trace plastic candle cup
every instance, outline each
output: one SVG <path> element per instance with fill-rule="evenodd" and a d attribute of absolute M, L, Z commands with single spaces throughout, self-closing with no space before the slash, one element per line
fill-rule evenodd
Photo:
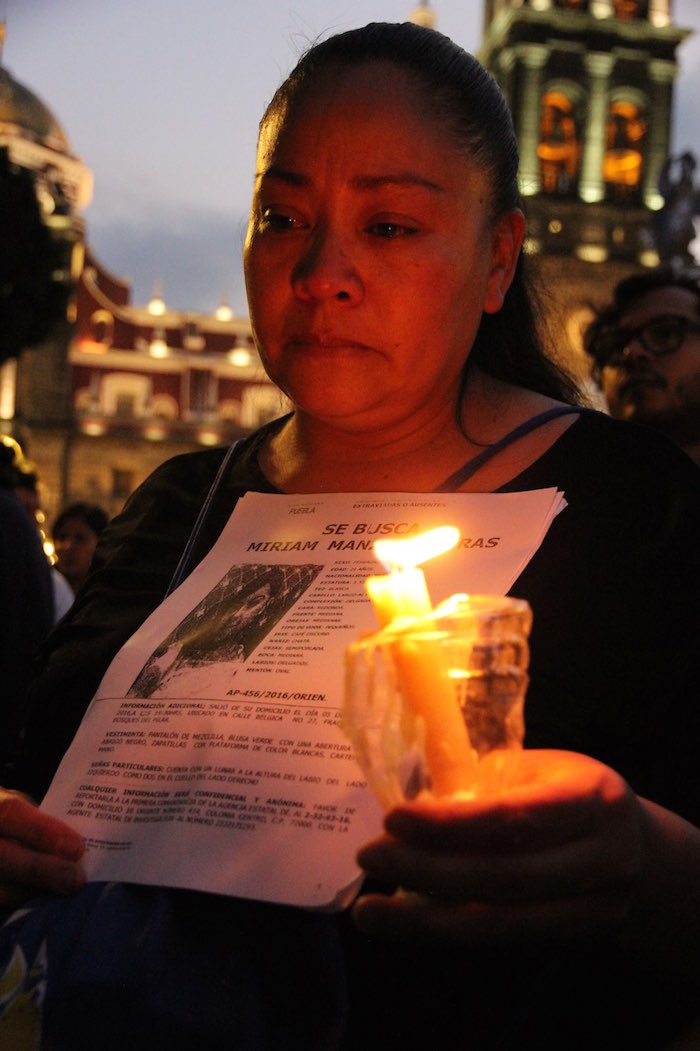
<path fill-rule="evenodd" d="M 426 791 L 435 796 L 473 795 L 497 792 L 506 787 L 524 736 L 523 704 L 527 685 L 528 639 L 532 618 L 530 607 L 524 600 L 488 595 L 455 595 L 432 610 L 422 570 L 393 561 L 387 576 L 368 578 L 367 587 L 382 629 L 351 644 L 346 652 L 344 701 L 341 726 L 354 745 L 356 755 L 371 788 L 386 808 Z M 419 538 L 391 544 L 414 544 Z M 411 573 L 410 585 L 401 574 Z"/>

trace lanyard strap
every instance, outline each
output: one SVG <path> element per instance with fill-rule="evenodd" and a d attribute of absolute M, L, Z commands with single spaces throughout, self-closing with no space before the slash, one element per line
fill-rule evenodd
<path fill-rule="evenodd" d="M 490 445 L 463 465 L 433 491 L 438 492 L 449 492 L 457 490 L 463 484 L 472 477 L 481 466 L 504 448 L 521 437 L 552 419 L 562 416 L 578 413 L 584 413 L 596 411 L 582 406 L 562 405 L 552 408 L 530 418 L 522 423 L 496 442 Z"/>
<path fill-rule="evenodd" d="M 234 451 L 240 442 L 236 441 L 228 448 L 202 506 L 171 580 L 165 595 L 166 598 L 177 588 L 189 571 L 193 553 L 213 503 L 221 487 Z"/>

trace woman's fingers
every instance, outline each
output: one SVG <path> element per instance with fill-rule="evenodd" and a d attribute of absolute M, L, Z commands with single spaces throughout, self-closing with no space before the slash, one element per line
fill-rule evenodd
<path fill-rule="evenodd" d="M 386 837 L 362 848 L 358 855 L 359 864 L 373 877 L 391 886 L 398 886 L 452 902 L 476 901 L 481 902 L 520 903 L 540 901 L 549 897 L 569 897 L 594 892 L 598 889 L 629 888 L 634 882 L 638 869 L 638 851 L 635 843 L 621 840 L 602 850 L 599 838 L 589 837 L 556 847 L 532 851 L 524 845 L 517 853 L 436 853 Z"/>
<path fill-rule="evenodd" d="M 71 860 L 78 860 L 83 854 L 85 847 L 83 838 L 66 823 L 38 809 L 36 805 L 20 793 L 0 789 L 0 837 L 13 839 L 35 850 L 58 855 Z"/>
<path fill-rule="evenodd" d="M 0 794 L 0 905 L 6 907 L 18 904 L 37 891 L 64 894 L 73 893 L 85 883 L 85 877 L 79 861 L 84 851 L 84 843 L 81 837 L 65 823 L 42 812 L 30 800 L 18 793 L 2 790 Z"/>
<path fill-rule="evenodd" d="M 60 894 L 71 894 L 78 890 L 85 882 L 85 876 L 79 864 L 51 855 L 29 850 L 11 841 L 0 840 L 0 905 L 15 904 L 24 900 L 32 893 L 39 891 Z"/>
<path fill-rule="evenodd" d="M 523 915 L 560 923 L 569 909 L 572 925 L 624 914 L 642 866 L 643 840 L 641 807 L 628 785 L 613 771 L 590 758 L 569 753 L 531 752 L 523 762 L 523 776 L 516 786 L 496 798 L 429 800 L 399 807 L 386 816 L 386 834 L 365 845 L 358 853 L 359 863 L 371 876 L 388 885 L 401 887 L 414 897 L 379 900 L 359 906 L 383 917 L 382 923 L 402 923 L 409 910 L 417 922 L 427 916 L 430 928 L 439 928 L 442 916 L 447 929 L 452 908 L 456 922 L 462 908 L 470 930 L 481 905 L 504 909 L 504 918 L 522 909 Z"/>
<path fill-rule="evenodd" d="M 396 807 L 386 816 L 385 827 L 388 833 L 400 839 L 430 848 L 442 849 L 447 845 L 454 850 L 518 850 L 526 843 L 533 848 L 578 839 L 595 832 L 602 820 L 608 820 L 614 813 L 627 811 L 634 797 L 624 780 L 603 764 L 577 753 L 537 750 L 527 750 L 521 753 L 518 763 L 518 781 L 501 795 L 471 798 L 427 799 Z"/>
<path fill-rule="evenodd" d="M 457 943 L 465 945 L 515 948 L 519 945 L 531 947 L 539 943 L 551 944 L 553 940 L 592 937 L 618 921 L 626 910 L 626 895 L 621 892 L 610 891 L 603 895 L 541 901 L 515 905 L 491 905 L 473 902 L 460 904 L 446 902 L 401 890 L 390 896 L 371 894 L 360 896 L 353 907 L 353 918 L 359 929 L 367 936 L 422 944 Z"/>

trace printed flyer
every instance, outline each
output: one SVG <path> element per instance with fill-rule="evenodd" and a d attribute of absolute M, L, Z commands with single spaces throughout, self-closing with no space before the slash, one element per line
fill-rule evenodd
<path fill-rule="evenodd" d="M 562 493 L 552 489 L 512 494 L 334 494 L 286 496 L 250 493 L 241 499 L 213 550 L 137 631 L 112 661 L 41 806 L 71 824 L 87 839 L 87 878 L 180 887 L 319 909 L 343 909 L 356 893 L 362 875 L 354 859 L 359 845 L 380 831 L 382 814 L 338 725 L 342 700 L 344 651 L 350 642 L 378 626 L 363 582 L 384 571 L 372 552 L 374 540 L 407 538 L 440 525 L 455 525 L 461 534 L 457 547 L 423 566 L 433 605 L 458 592 L 506 594 L 532 556 L 565 502 Z"/>

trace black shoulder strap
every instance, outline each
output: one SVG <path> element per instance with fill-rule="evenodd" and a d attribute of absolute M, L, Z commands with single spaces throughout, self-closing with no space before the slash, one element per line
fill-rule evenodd
<path fill-rule="evenodd" d="M 504 448 L 523 436 L 554 418 L 577 413 L 585 413 L 595 411 L 582 406 L 566 405 L 559 405 L 536 415 L 525 421 L 496 442 L 490 445 L 463 465 L 433 491 L 438 492 L 449 492 L 457 490 L 463 484 L 485 463 Z"/>
<path fill-rule="evenodd" d="M 165 597 L 169 596 L 179 585 L 189 572 L 192 555 L 211 507 L 222 484 L 226 474 L 235 449 L 239 443 L 235 441 L 227 450 L 200 510 L 195 523 L 169 585 Z"/>

